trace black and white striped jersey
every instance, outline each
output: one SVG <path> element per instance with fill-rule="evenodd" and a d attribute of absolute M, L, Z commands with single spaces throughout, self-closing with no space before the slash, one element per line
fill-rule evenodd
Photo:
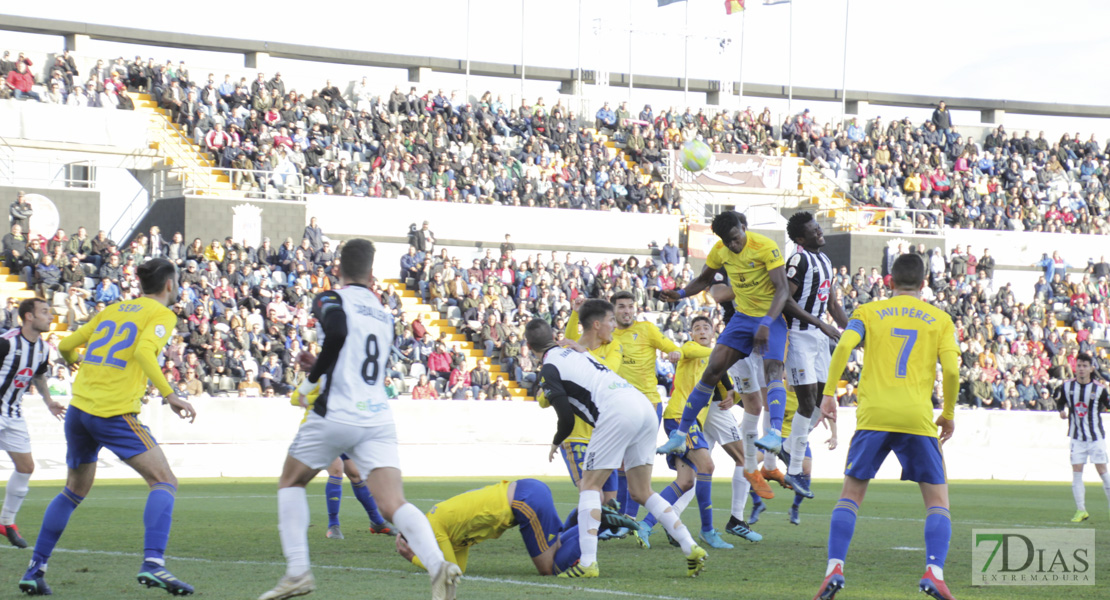
<path fill-rule="evenodd" d="M 1058 410 L 1068 409 L 1069 437 L 1077 441 L 1096 441 L 1106 439 L 1100 413 L 1101 410 L 1110 410 L 1110 394 L 1104 386 L 1093 381 L 1083 384 L 1073 379 L 1065 382 L 1056 390 L 1055 402 Z"/>
<path fill-rule="evenodd" d="M 798 245 L 796 251 L 789 259 L 786 266 L 786 277 L 798 287 L 792 297 L 802 309 L 820 319 L 826 312 L 831 293 L 832 280 L 834 272 L 829 258 L 822 252 L 811 252 Z M 797 331 L 809 330 L 814 327 L 798 319 L 792 318 L 784 312 L 789 329 Z"/>
<path fill-rule="evenodd" d="M 540 375 L 540 387 L 546 399 L 559 415 L 559 426 L 554 443 L 559 444 L 572 432 L 575 414 L 589 425 L 596 426 L 600 417 L 608 408 L 608 404 L 615 395 L 633 393 L 643 396 L 645 402 L 650 402 L 635 387 L 603 365 L 588 353 L 575 351 L 569 348 L 553 347 L 545 353 Z"/>
<path fill-rule="evenodd" d="M 0 334 L 0 417 L 22 418 L 21 403 L 23 393 L 30 387 L 33 378 L 48 373 L 49 349 L 41 337 L 35 342 L 31 342 L 21 335 L 21 330 L 17 328 Z"/>

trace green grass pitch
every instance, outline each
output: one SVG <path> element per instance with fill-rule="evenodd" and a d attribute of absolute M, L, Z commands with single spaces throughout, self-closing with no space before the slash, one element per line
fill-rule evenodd
<path fill-rule="evenodd" d="M 839 491 L 838 481 L 814 482 L 815 499 L 803 503 L 801 526 L 789 525 L 785 513 L 793 496 L 781 492 L 755 528 L 766 537 L 759 545 L 724 535 L 737 548 L 711 551 L 707 568 L 699 579 L 685 579 L 683 557 L 657 531 L 652 550 L 640 550 L 633 538 L 601 542 L 599 551 L 602 579 L 577 581 L 537 576 L 516 530 L 474 547 L 458 597 L 487 600 L 531 598 L 804 599 L 813 598 L 824 572 L 828 518 Z M 1077 526 L 1068 522 L 1073 510 L 1069 485 L 972 482 L 952 483 L 953 541 L 944 575 L 958 599 L 1101 599 L 1110 597 L 1110 519 L 1101 487 L 1088 486 L 1089 522 Z M 199 597 L 218 599 L 253 599 L 273 585 L 284 571 L 277 531 L 275 483 L 271 480 L 187 480 L 180 482 L 167 565 L 177 576 L 197 587 Z M 47 578 L 57 598 L 88 600 L 167 597 L 161 591 L 142 588 L 135 580 L 142 550 L 142 512 L 147 490 L 140 481 L 100 481 L 73 517 L 52 560 Z M 395 555 L 393 539 L 367 533 L 367 518 L 346 484 L 341 517 L 346 540 L 327 540 L 322 476 L 308 487 L 312 521 L 308 539 L 319 590 L 311 597 L 325 599 L 413 599 L 430 597 L 427 576 Z M 838 596 L 839 600 L 922 598 L 915 587 L 924 567 L 923 509 L 917 487 L 908 483 L 874 482 L 861 512 L 846 568 L 847 586 Z M 986 528 L 1081 527 L 1097 529 L 1097 585 L 1093 587 L 971 587 L 971 529 Z M 440 500 L 492 481 L 467 479 L 407 480 L 406 496 L 424 511 Z M 25 537 L 33 544 L 45 507 L 62 486 L 56 482 L 35 483 L 18 518 Z M 31 553 L 4 546 L 0 556 L 0 599 L 21 597 L 16 586 Z M 550 479 L 557 505 L 563 516 L 575 505 L 577 496 L 568 479 Z M 727 480 L 718 479 L 714 494 L 717 528 L 726 522 L 730 490 Z M 697 512 L 687 508 L 683 520 L 696 531 Z M 657 478 L 657 491 L 666 481 Z"/>

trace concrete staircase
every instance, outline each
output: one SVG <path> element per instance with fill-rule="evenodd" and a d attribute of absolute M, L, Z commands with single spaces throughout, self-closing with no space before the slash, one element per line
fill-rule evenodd
<path fill-rule="evenodd" d="M 9 268 L 5 267 L 0 267 L 0 297 L 7 298 L 16 298 L 20 300 L 37 297 L 34 291 L 30 289 L 20 280 L 18 276 L 11 273 Z M 55 334 L 60 338 L 68 337 L 69 332 L 64 322 L 64 317 L 55 315 L 49 331 L 46 335 Z"/>
<path fill-rule="evenodd" d="M 180 183 L 183 188 L 194 188 L 192 192 L 198 195 L 231 195 L 233 188 L 229 176 L 224 170 L 220 169 L 207 151 L 195 144 L 183 126 L 172 122 L 170 110 L 159 107 L 157 101 L 148 94 L 127 92 L 135 105 L 135 112 L 148 116 L 150 123 L 151 141 L 150 148 L 157 150 L 162 157 L 166 166 L 177 167 L 182 170 L 170 175 L 171 178 L 180 178 Z"/>
<path fill-rule="evenodd" d="M 595 129 L 590 128 L 585 131 L 590 133 L 596 140 L 601 142 L 605 147 L 609 148 L 612 153 L 619 158 L 631 169 L 641 174 L 641 183 L 645 185 L 650 184 L 651 180 L 651 171 L 645 170 L 626 153 L 623 145 L 618 146 L 616 142 L 608 138 L 608 136 L 601 134 Z"/>
<path fill-rule="evenodd" d="M 851 205 L 851 201 L 847 197 L 831 180 L 811 165 L 801 162 L 799 168 L 799 179 L 798 188 L 806 197 L 809 201 L 799 205 L 797 210 L 808 210 L 822 216 L 823 224 L 828 223 L 838 230 L 856 229 L 858 224 L 854 222 L 855 215 L 847 215 L 845 209 Z"/>
<path fill-rule="evenodd" d="M 449 345 L 462 353 L 466 360 L 466 366 L 468 370 L 476 368 L 478 358 L 487 358 L 484 349 L 478 347 L 472 342 L 467 341 L 465 334 L 459 332 L 451 322 L 431 306 L 422 301 L 417 291 L 408 289 L 403 281 L 396 279 L 384 279 L 382 285 L 392 285 L 397 291 L 401 300 L 402 310 L 408 323 L 419 318 L 433 339 L 439 339 L 442 333 L 446 335 Z M 515 380 L 513 374 L 505 372 L 496 359 L 488 360 L 491 379 L 495 381 L 499 374 L 503 377 L 514 400 L 534 400 Z"/>

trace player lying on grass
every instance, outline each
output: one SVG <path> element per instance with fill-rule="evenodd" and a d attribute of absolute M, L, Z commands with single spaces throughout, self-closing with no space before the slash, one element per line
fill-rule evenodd
<path fill-rule="evenodd" d="M 579 535 L 575 510 L 567 521 L 573 524 L 565 529 L 555 507 L 550 489 L 546 484 L 534 479 L 522 479 L 514 481 L 504 481 L 458 495 L 438 503 L 425 513 L 446 560 L 456 563 L 465 573 L 470 547 L 482 541 L 499 538 L 505 531 L 518 526 L 527 551 L 540 575 L 558 575 L 578 563 L 581 555 L 578 539 Z M 602 514 L 602 522 L 614 527 L 628 527 L 634 525 L 634 521 L 606 507 Z M 424 568 L 402 535 L 397 535 L 396 546 L 399 554 L 417 566 Z"/>

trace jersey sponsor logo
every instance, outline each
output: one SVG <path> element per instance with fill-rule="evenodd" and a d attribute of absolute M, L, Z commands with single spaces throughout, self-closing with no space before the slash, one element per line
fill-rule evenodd
<path fill-rule="evenodd" d="M 166 329 L 164 325 L 158 324 L 155 328 L 155 335 L 160 338 L 165 337 L 166 333 Z"/>
<path fill-rule="evenodd" d="M 34 373 L 32 369 L 28 367 L 24 367 L 17 371 L 13 384 L 16 389 L 24 389 L 28 387 L 33 377 Z"/>
<path fill-rule="evenodd" d="M 788 270 L 786 274 L 788 279 L 795 277 L 796 273 L 796 268 L 792 265 Z"/>
<path fill-rule="evenodd" d="M 801 258 L 801 254 L 800 254 L 795 253 L 792 257 L 789 263 L 792 266 L 797 266 L 800 264 Z"/>
<path fill-rule="evenodd" d="M 388 403 L 369 403 L 371 402 L 360 401 L 355 404 L 356 409 L 360 411 L 377 413 L 389 409 Z"/>
<path fill-rule="evenodd" d="M 822 281 L 818 288 L 817 295 L 818 300 L 822 302 L 826 302 L 829 297 L 829 293 L 831 286 L 831 280 Z"/>
<path fill-rule="evenodd" d="M 772 253 L 771 253 L 773 258 L 778 258 L 781 256 L 780 251 L 776 248 L 777 249 L 772 249 Z"/>
<path fill-rule="evenodd" d="M 1085 418 L 1089 407 L 1087 403 L 1082 401 L 1080 401 L 1075 403 L 1075 412 L 1078 418 Z"/>

